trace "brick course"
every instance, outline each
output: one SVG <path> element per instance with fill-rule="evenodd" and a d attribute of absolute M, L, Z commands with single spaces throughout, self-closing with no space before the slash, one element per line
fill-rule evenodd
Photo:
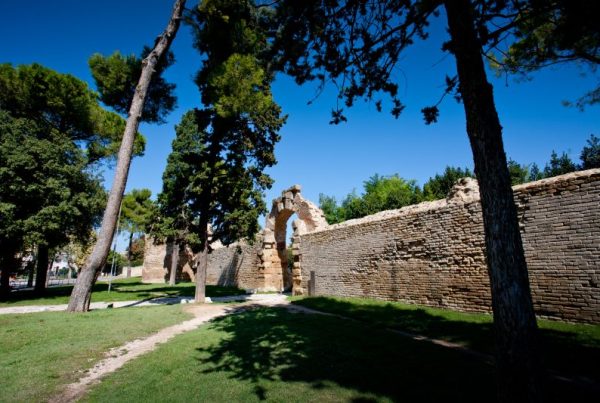
<path fill-rule="evenodd" d="M 490 290 L 486 264 L 483 223 L 480 204 L 477 196 L 465 199 L 430 202 L 373 216 L 336 225 L 301 236 L 300 264 L 302 269 L 303 288 L 307 289 L 311 271 L 315 272 L 314 293 L 320 295 L 367 297 L 475 312 L 489 312 L 491 308 Z M 600 169 L 574 173 L 514 187 L 535 308 L 539 316 L 573 321 L 600 323 Z"/>

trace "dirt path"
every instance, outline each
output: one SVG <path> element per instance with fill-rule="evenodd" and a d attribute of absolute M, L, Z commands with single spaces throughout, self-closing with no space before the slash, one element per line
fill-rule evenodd
<path fill-rule="evenodd" d="M 286 306 L 290 304 L 283 295 L 257 295 L 248 298 L 243 302 L 230 305 L 209 304 L 197 305 L 188 305 L 183 309 L 195 315 L 193 319 L 163 329 L 147 338 L 135 340 L 118 347 L 112 349 L 106 353 L 106 358 L 100 361 L 76 382 L 66 386 L 59 395 L 52 398 L 48 402 L 57 403 L 74 402 L 83 397 L 90 387 L 100 382 L 101 378 L 117 370 L 130 361 L 157 348 L 157 346 L 182 333 L 193 330 L 212 319 L 222 316 L 241 312 L 254 307 L 273 306 Z"/>

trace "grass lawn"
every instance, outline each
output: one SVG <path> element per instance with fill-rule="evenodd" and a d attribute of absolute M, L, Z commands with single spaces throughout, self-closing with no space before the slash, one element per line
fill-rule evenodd
<path fill-rule="evenodd" d="M 218 319 L 199 329 L 179 336 L 151 353 L 129 363 L 94 387 L 83 401 L 117 401 L 140 402 L 188 401 L 230 402 L 235 401 L 321 402 L 418 401 L 481 402 L 495 399 L 494 368 L 483 361 L 451 349 L 410 339 L 363 322 L 346 320 L 333 317 L 289 312 L 281 308 L 254 310 Z M 582 401 L 592 397 L 565 383 L 554 382 L 548 385 L 550 400 L 563 401 Z"/>
<path fill-rule="evenodd" d="M 292 303 L 322 311 L 333 313 L 356 319 L 366 324 L 379 328 L 390 328 L 453 342 L 483 353 L 494 354 L 494 344 L 491 314 L 473 314 L 370 299 L 323 297 L 292 297 Z M 573 324 L 544 320 L 537 320 L 540 331 L 540 352 L 545 366 L 553 371 L 580 379 L 591 379 L 600 385 L 600 325 Z"/>
<path fill-rule="evenodd" d="M 57 392 L 59 386 L 73 382 L 81 376 L 81 371 L 89 368 L 111 348 L 132 340 L 155 332 L 162 328 L 181 322 L 192 316 L 182 312 L 181 306 L 160 306 L 123 309 L 112 309 L 98 310 L 83 314 L 72 314 L 60 312 L 53 312 L 13 315 L 0 315 L 0 366 L 2 373 L 0 380 L 0 401 L 21 402 L 36 402 L 45 401 Z"/>
<path fill-rule="evenodd" d="M 195 284 L 190 282 L 179 283 L 174 286 L 170 286 L 166 284 L 145 284 L 141 282 L 141 278 L 137 278 L 121 279 L 113 281 L 111 288 L 111 292 L 108 292 L 108 283 L 104 282 L 98 282 L 94 285 L 92 297 L 92 302 L 106 302 L 140 300 L 156 297 L 165 296 L 194 296 L 195 288 Z M 0 301 L 0 307 L 31 305 L 42 305 L 67 304 L 72 290 L 73 285 L 64 285 L 66 286 L 50 287 L 46 290 L 46 295 L 42 297 L 37 296 L 33 291 L 17 291 L 11 293 L 8 300 Z M 244 294 L 244 291 L 234 287 L 223 287 L 206 285 L 206 296 L 213 297 Z"/>

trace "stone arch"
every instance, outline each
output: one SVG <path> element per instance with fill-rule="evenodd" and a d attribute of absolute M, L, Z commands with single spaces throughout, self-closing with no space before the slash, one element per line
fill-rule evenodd
<path fill-rule="evenodd" d="M 301 235 L 310 232 L 323 228 L 328 225 L 323 212 L 313 203 L 301 197 L 301 185 L 295 185 L 282 192 L 282 196 L 273 200 L 272 208 L 266 220 L 261 251 L 259 253 L 261 260 L 261 265 L 260 269 L 264 291 L 282 291 L 291 289 L 294 295 L 302 295 L 306 293 L 302 286 L 302 279 L 300 245 Z M 287 222 L 294 213 L 299 218 L 293 221 L 292 252 L 293 262 L 291 274 L 288 270 L 288 261 L 286 243 Z"/>

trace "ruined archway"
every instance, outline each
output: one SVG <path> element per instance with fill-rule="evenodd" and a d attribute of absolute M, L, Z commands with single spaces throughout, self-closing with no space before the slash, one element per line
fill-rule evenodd
<path fill-rule="evenodd" d="M 281 193 L 281 197 L 274 199 L 271 211 L 267 217 L 263 234 L 263 244 L 260 252 L 261 264 L 262 290 L 267 291 L 275 291 L 292 290 L 294 295 L 302 295 L 306 293 L 302 286 L 302 279 L 300 245 L 300 236 L 305 233 L 326 227 L 327 223 L 323 213 L 314 203 L 302 198 L 300 185 L 295 185 Z M 299 219 L 294 220 L 292 242 L 291 246 L 293 263 L 291 273 L 288 269 L 288 260 L 286 242 L 287 221 L 295 213 Z"/>

